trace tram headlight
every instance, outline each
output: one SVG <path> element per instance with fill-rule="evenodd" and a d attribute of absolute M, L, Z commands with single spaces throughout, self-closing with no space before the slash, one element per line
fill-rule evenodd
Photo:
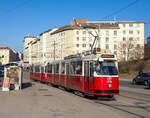
<path fill-rule="evenodd" d="M 112 86 L 112 84 L 108 84 L 108 88 L 111 88 Z"/>

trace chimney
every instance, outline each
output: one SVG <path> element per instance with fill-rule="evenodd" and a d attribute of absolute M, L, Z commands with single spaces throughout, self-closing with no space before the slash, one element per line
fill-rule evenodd
<path fill-rule="evenodd" d="M 76 19 L 72 20 L 70 24 L 73 25 L 75 25 L 79 23 L 86 23 L 87 22 L 87 18 L 83 18 L 85 19 Z"/>

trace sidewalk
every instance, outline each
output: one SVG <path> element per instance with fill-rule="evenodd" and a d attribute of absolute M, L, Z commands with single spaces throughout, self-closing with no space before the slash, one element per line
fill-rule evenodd
<path fill-rule="evenodd" d="M 123 78 L 119 78 L 119 80 L 126 81 L 127 81 L 131 82 L 132 80 L 133 79 Z"/>

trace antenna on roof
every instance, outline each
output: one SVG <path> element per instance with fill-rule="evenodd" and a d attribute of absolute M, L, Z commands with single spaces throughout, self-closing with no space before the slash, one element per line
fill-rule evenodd
<path fill-rule="evenodd" d="M 116 21 L 116 16 L 114 16 L 114 21 Z"/>
<path fill-rule="evenodd" d="M 28 36 L 30 36 L 30 32 L 29 31 Z"/>

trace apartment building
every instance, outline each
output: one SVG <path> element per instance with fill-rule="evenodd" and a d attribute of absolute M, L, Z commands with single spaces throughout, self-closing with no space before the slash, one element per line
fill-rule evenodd
<path fill-rule="evenodd" d="M 7 47 L 0 47 L 0 63 L 5 65 L 6 64 L 10 63 L 11 62 L 19 61 L 20 59 L 19 60 L 19 56 L 18 52 L 17 52 L 14 50 Z"/>
<path fill-rule="evenodd" d="M 30 62 L 31 65 L 32 61 L 32 53 L 33 55 L 32 47 L 32 43 L 36 41 L 37 40 L 39 39 L 36 37 L 31 36 L 27 36 L 25 37 L 24 38 L 24 62 Z M 36 48 L 36 52 L 37 50 L 39 48 Z M 34 49 L 34 51 L 35 51 L 35 50 Z M 34 55 L 33 56 L 34 58 Z"/>
<path fill-rule="evenodd" d="M 118 53 L 118 58 L 121 60 L 126 60 L 126 61 L 128 60 L 139 59 L 144 57 L 144 22 L 140 21 L 120 21 L 118 22 L 119 24 L 120 29 L 119 32 L 118 49 L 117 51 Z"/>
<path fill-rule="evenodd" d="M 144 57 L 145 59 L 149 59 L 150 57 L 150 37 L 147 37 L 147 41 L 144 48 Z"/>
<path fill-rule="evenodd" d="M 40 40 L 41 39 L 37 38 L 35 40 L 31 42 L 29 47 L 31 48 L 31 54 L 28 55 L 32 55 L 30 57 L 29 63 L 30 61 L 30 64 L 40 63 Z"/>
<path fill-rule="evenodd" d="M 74 54 L 84 52 L 82 51 L 90 50 L 95 38 L 95 36 L 99 36 L 98 37 L 95 43 L 94 47 L 100 47 L 102 52 L 105 53 L 113 53 L 117 55 L 119 61 L 126 60 L 136 59 L 138 55 L 141 58 L 143 58 L 144 50 L 144 22 L 128 21 L 99 21 L 101 22 L 96 21 L 90 22 L 85 19 L 81 19 L 77 20 L 74 20 L 68 25 L 61 27 L 57 30 L 51 33 L 51 42 L 55 42 L 55 45 L 51 45 L 51 49 L 53 49 L 48 53 L 52 53 L 51 60 L 55 59 L 54 58 L 54 54 L 55 54 L 55 58 L 56 60 L 63 59 L 63 57 Z"/>
<path fill-rule="evenodd" d="M 39 61 L 36 60 L 32 62 L 32 58 L 27 60 L 33 63 L 46 63 L 55 60 L 60 60 L 64 58 L 66 56 L 75 54 L 80 53 L 84 51 L 91 50 L 92 46 L 97 48 L 98 47 L 100 48 L 102 53 L 113 53 L 117 55 L 119 61 L 125 61 L 133 59 L 137 59 L 137 57 L 138 57 L 142 58 L 144 54 L 144 22 L 134 21 L 87 21 L 87 19 L 76 19 L 70 22 L 70 24 L 60 27 L 56 27 L 52 29 L 50 29 L 40 34 L 40 37 L 39 41 L 35 42 L 34 45 L 38 42 L 38 48 L 33 47 L 33 41 L 31 41 L 37 39 L 34 37 L 26 37 L 27 41 L 24 47 L 25 51 L 24 57 L 32 57 L 39 49 L 38 53 L 39 57 Z M 94 45 L 93 46 L 94 39 L 95 41 Z M 31 43 L 32 45 L 29 44 Z"/>

